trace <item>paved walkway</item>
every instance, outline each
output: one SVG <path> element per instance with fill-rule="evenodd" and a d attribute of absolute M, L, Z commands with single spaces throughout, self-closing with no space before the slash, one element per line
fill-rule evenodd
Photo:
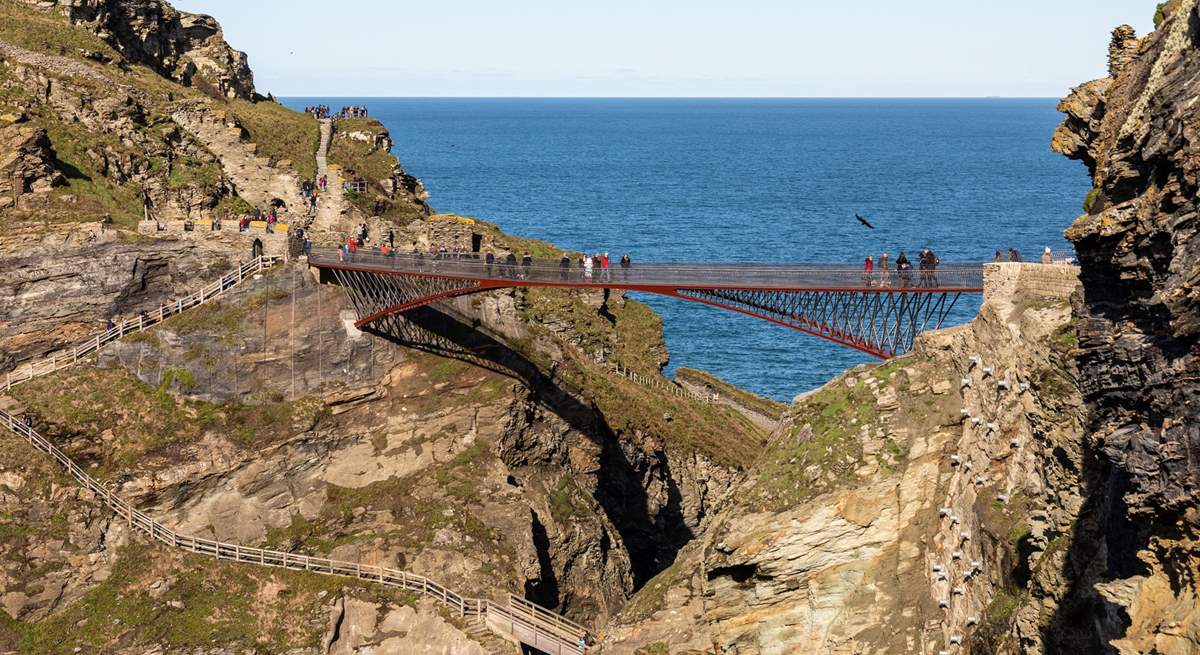
<path fill-rule="evenodd" d="M 342 218 L 346 211 L 346 205 L 343 190 L 343 181 L 339 167 L 335 166 L 331 168 L 328 164 L 328 152 L 333 133 L 333 124 L 331 119 L 321 119 L 320 124 L 321 141 L 316 154 L 317 177 L 326 176 L 327 180 L 326 188 L 321 194 L 316 214 L 307 224 L 314 237 L 314 241 L 341 242 L 341 232 L 346 231 L 346 226 L 342 225 Z M 332 235 L 333 239 L 316 237 Z"/>
<path fill-rule="evenodd" d="M 615 260 L 610 269 L 595 268 L 586 271 L 580 268 L 578 259 L 569 259 L 564 269 L 558 260 L 538 260 L 527 267 L 520 264 L 504 264 L 501 260 L 489 265 L 476 257 L 430 257 L 422 254 L 398 253 L 391 257 L 363 249 L 347 257 L 333 247 L 321 246 L 313 249 L 308 262 L 313 266 L 375 273 L 423 276 L 457 280 L 494 287 L 518 287 L 539 286 L 625 289 L 639 291 L 690 289 L 814 292 L 851 291 L 881 291 L 948 293 L 978 293 L 983 291 L 983 268 L 981 264 L 945 264 L 930 272 L 911 270 L 904 274 L 894 271 L 865 274 L 859 265 L 814 263 L 764 264 L 747 262 L 679 263 L 637 263 L 624 270 Z"/>

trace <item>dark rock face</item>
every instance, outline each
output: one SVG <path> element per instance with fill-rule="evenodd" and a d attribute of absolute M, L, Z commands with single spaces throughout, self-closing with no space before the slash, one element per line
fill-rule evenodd
<path fill-rule="evenodd" d="M 220 26 L 212 17 L 178 11 L 162 0 L 21 0 L 33 6 L 57 9 L 74 23 L 86 26 L 105 39 L 131 61 L 142 63 L 183 84 L 200 88 L 208 93 L 229 98 L 251 99 L 254 94 L 253 76 L 244 53 L 233 49 L 225 42 Z"/>
<path fill-rule="evenodd" d="M 1195 0 L 1172 3 L 1160 30 L 1137 42 L 1127 25 L 1115 31 L 1109 64 L 1114 77 L 1080 86 L 1059 107 L 1068 116 L 1054 138 L 1054 149 L 1089 166 L 1097 190 L 1088 197 L 1087 212 L 1066 232 L 1078 251 L 1084 292 L 1078 361 L 1081 387 L 1089 411 L 1088 426 L 1095 471 L 1090 480 L 1087 539 L 1076 541 L 1076 563 L 1093 556 L 1104 563 L 1075 581 L 1075 611 L 1092 614 L 1083 622 L 1080 616 L 1059 616 L 1056 631 L 1059 645 L 1091 643 L 1113 652 L 1177 652 L 1179 624 L 1193 626 L 1182 635 L 1195 646 L 1197 535 L 1200 531 L 1200 348 L 1200 250 L 1197 191 L 1200 186 L 1200 107 L 1194 101 L 1200 90 L 1200 21 Z M 1147 616 L 1147 598 L 1173 606 Z M 1157 577 L 1171 581 L 1155 592 L 1148 587 Z"/>

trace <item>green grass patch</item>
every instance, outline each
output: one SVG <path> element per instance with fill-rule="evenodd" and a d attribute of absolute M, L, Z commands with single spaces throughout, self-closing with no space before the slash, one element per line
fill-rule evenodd
<path fill-rule="evenodd" d="M 1067 350 L 1073 350 L 1077 348 L 1079 343 L 1078 338 L 1078 334 L 1073 323 L 1066 323 L 1056 329 L 1051 338 L 1052 344 L 1059 346 Z"/>
<path fill-rule="evenodd" d="M 861 465 L 863 453 L 860 435 L 863 427 L 876 422 L 877 414 L 874 394 L 865 383 L 854 379 L 849 386 L 842 378 L 811 395 L 798 409 L 791 432 L 778 444 L 768 450 L 756 468 L 755 482 L 747 498 L 765 508 L 784 510 L 838 486 L 853 478 L 853 471 Z"/>
<path fill-rule="evenodd" d="M 164 369 L 158 389 L 160 393 L 170 390 L 174 384 L 178 383 L 180 389 L 186 392 L 192 390 L 196 385 L 196 381 L 191 371 L 184 367 L 173 366 L 169 366 Z"/>
<path fill-rule="evenodd" d="M 564 525 L 572 519 L 587 514 L 587 507 L 577 500 L 578 488 L 569 476 L 562 476 L 553 488 L 547 490 L 550 512 L 557 524 Z"/>
<path fill-rule="evenodd" d="M 181 570 L 187 573 L 172 577 L 169 588 L 156 599 L 149 590 L 149 582 L 165 573 L 158 553 L 152 547 L 134 544 L 120 548 L 110 577 L 89 589 L 80 599 L 60 609 L 53 616 L 36 623 L 18 623 L 5 616 L 0 634 L 7 633 L 22 654 L 43 655 L 77 652 L 100 653 L 118 649 L 132 651 L 140 645 L 162 644 L 172 651 L 221 649 L 279 655 L 297 648 L 314 649 L 320 646 L 325 626 L 325 609 L 319 594 L 341 591 L 348 581 L 331 577 L 221 562 L 195 555 L 184 556 Z M 262 606 L 259 593 L 268 579 L 282 584 L 286 591 L 272 599 L 270 606 Z M 390 600 L 404 602 L 401 597 Z"/>
<path fill-rule="evenodd" d="M 1015 619 L 1017 611 L 1024 601 L 1024 594 L 1005 589 L 999 589 L 982 613 L 979 624 L 971 634 L 968 643 L 968 652 L 977 653 L 990 653 L 1003 652 L 1006 644 L 1009 640 L 1010 627 Z"/>
<path fill-rule="evenodd" d="M 83 27 L 73 26 L 59 12 L 39 11 L 31 8 L 27 5 L 13 0 L 0 0 L 0 14 L 5 17 L 0 23 L 0 39 L 24 48 L 45 54 L 65 56 L 81 61 L 90 61 L 84 53 L 95 53 L 119 62 L 123 57 L 103 40 Z"/>
<path fill-rule="evenodd" d="M 92 474 L 102 478 L 127 469 L 148 455 L 157 455 L 169 458 L 180 446 L 197 441 L 207 432 L 216 432 L 245 447 L 277 442 L 310 425 L 325 408 L 318 398 L 306 397 L 290 403 L 277 398 L 253 404 L 228 403 L 222 404 L 176 398 L 167 391 L 172 388 L 188 389 L 195 386 L 194 378 L 188 369 L 169 365 L 163 369 L 160 383 L 156 388 L 143 383 L 124 369 L 74 368 L 32 381 L 13 390 L 13 395 L 50 425 L 49 436 L 87 436 L 88 457 L 100 465 Z M 104 433 L 112 434 L 112 439 L 100 439 Z"/>
<path fill-rule="evenodd" d="M 253 209 L 251 205 L 239 196 L 223 196 L 218 202 L 214 210 L 217 215 L 222 217 L 226 217 L 231 219 L 243 214 L 250 214 Z"/>
<path fill-rule="evenodd" d="M 221 172 L 216 163 L 199 161 L 191 158 L 182 158 L 172 163 L 172 167 L 167 179 L 168 188 L 176 190 L 188 187 L 193 187 L 210 190 L 214 189 L 221 183 Z"/>

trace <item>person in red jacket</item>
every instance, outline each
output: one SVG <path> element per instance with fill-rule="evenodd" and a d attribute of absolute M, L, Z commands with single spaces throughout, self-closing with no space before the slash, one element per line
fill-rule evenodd
<path fill-rule="evenodd" d="M 610 259 L 609 254 L 606 250 L 601 257 L 600 261 L 602 272 L 602 279 L 606 282 L 611 281 L 610 270 Z"/>
<path fill-rule="evenodd" d="M 864 282 L 866 286 L 872 286 L 872 282 L 874 269 L 874 262 L 872 256 L 868 255 L 864 263 L 863 276 Z"/>

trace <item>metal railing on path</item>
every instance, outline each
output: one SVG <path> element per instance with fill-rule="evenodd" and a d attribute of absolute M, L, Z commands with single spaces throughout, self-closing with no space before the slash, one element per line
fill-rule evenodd
<path fill-rule="evenodd" d="M 642 263 L 623 268 L 614 260 L 608 268 L 580 269 L 577 260 L 570 260 L 565 268 L 555 262 L 535 261 L 528 266 L 498 260 L 489 265 L 476 254 L 433 255 L 406 253 L 385 254 L 363 250 L 349 254 L 332 247 L 314 247 L 309 254 L 309 264 L 322 268 L 343 268 L 364 271 L 452 278 L 500 283 L 504 286 L 557 286 L 636 289 L 645 287 L 780 290 L 865 291 L 916 291 L 975 292 L 983 290 L 982 264 L 943 264 L 930 271 L 911 269 L 904 272 L 895 270 L 866 272 L 859 266 L 812 263 L 778 264 L 714 262 L 710 263 Z"/>
<path fill-rule="evenodd" d="M 479 617 L 492 630 L 552 655 L 577 655 L 587 649 L 580 646 L 587 632 L 584 627 L 558 614 L 510 594 L 507 605 L 488 599 L 466 597 L 426 577 L 390 568 L 238 545 L 179 533 L 138 510 L 89 475 L 63 452 L 31 427 L 6 410 L 0 408 L 0 424 L 29 443 L 36 449 L 49 455 L 83 486 L 94 493 L 130 527 L 161 543 L 190 552 L 230 561 L 347 577 L 419 593 L 441 603 L 462 617 Z M 157 311 L 141 314 L 136 320 L 130 319 L 77 346 L 21 368 L 7 376 L 3 387 L 5 391 L 24 382 L 47 375 L 85 360 L 107 344 L 160 323 L 171 316 L 200 305 L 224 293 L 246 278 L 280 261 L 281 257 L 259 257 L 242 265 L 219 280 L 186 297 L 161 305 Z"/>
<path fill-rule="evenodd" d="M 284 259 L 279 256 L 261 256 L 242 264 L 216 281 L 185 297 L 162 303 L 157 310 L 140 313 L 137 318 L 123 320 L 118 324 L 86 341 L 66 350 L 60 351 L 44 359 L 22 365 L 7 373 L 0 387 L 0 391 L 6 391 L 19 384 L 70 366 L 96 352 L 105 345 L 133 333 L 142 331 L 186 310 L 203 304 L 222 295 L 248 278 Z"/>

